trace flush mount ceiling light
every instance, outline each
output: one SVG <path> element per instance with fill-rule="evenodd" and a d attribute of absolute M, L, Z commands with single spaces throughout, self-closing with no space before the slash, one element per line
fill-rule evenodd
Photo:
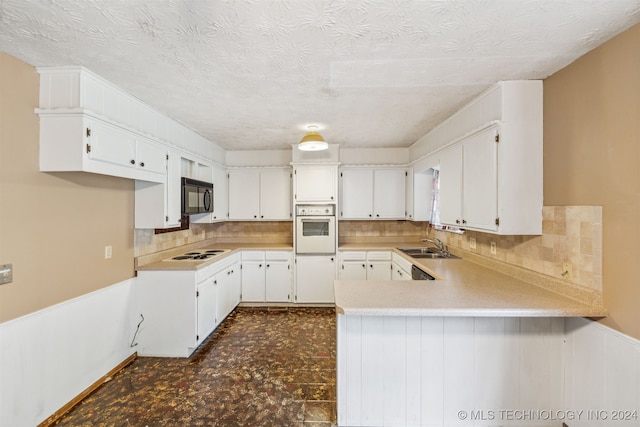
<path fill-rule="evenodd" d="M 324 150 L 328 148 L 328 143 L 324 141 L 324 139 L 317 131 L 318 127 L 314 125 L 311 125 L 307 127 L 309 131 L 301 140 L 298 145 L 298 149 L 302 151 L 319 151 Z"/>

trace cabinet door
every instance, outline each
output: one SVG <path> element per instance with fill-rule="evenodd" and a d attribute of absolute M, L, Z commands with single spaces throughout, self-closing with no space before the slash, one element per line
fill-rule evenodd
<path fill-rule="evenodd" d="M 491 128 L 470 137 L 463 144 L 463 163 L 464 167 L 463 178 L 463 226 L 493 231 L 497 230 L 496 220 L 498 216 L 497 209 L 498 202 L 497 197 L 497 143 L 495 139 L 495 128 Z"/>
<path fill-rule="evenodd" d="M 226 269 L 217 274 L 214 278 L 214 284 L 216 295 L 216 326 L 220 324 L 224 320 L 228 313 L 229 301 L 229 293 L 228 288 L 229 281 L 227 277 Z"/>
<path fill-rule="evenodd" d="M 227 314 L 234 310 L 236 306 L 240 303 L 241 299 L 242 287 L 241 289 L 242 284 L 241 277 L 240 262 L 236 262 L 230 267 L 229 272 L 229 299 L 230 301 Z"/>
<path fill-rule="evenodd" d="M 458 144 L 443 151 L 440 157 L 440 169 L 439 174 L 440 188 L 439 192 L 440 202 L 440 223 L 458 226 L 463 226 L 462 221 L 462 146 Z"/>
<path fill-rule="evenodd" d="M 266 298 L 265 289 L 265 260 L 258 260 L 244 261 L 243 259 L 242 263 L 241 286 L 242 302 L 264 302 Z"/>
<path fill-rule="evenodd" d="M 167 152 L 166 148 L 146 140 L 139 138 L 136 141 L 136 166 L 138 169 L 159 174 L 165 174 L 167 167 Z"/>
<path fill-rule="evenodd" d="M 374 207 L 374 214 L 376 219 L 405 219 L 405 168 L 402 169 L 379 169 L 374 171 L 374 193 L 373 197 Z"/>
<path fill-rule="evenodd" d="M 266 263 L 265 279 L 266 285 L 266 302 L 289 302 L 290 300 L 292 280 L 291 270 L 289 261 L 268 261 Z"/>
<path fill-rule="evenodd" d="M 216 327 L 216 287 L 214 283 L 215 278 L 210 278 L 198 286 L 197 297 L 197 330 L 198 342 L 202 342 Z"/>
<path fill-rule="evenodd" d="M 374 173 L 372 169 L 356 168 L 352 169 L 343 169 L 340 174 L 341 186 L 341 196 L 340 215 L 341 219 L 371 219 L 373 216 L 373 199 L 374 195 L 373 191 Z"/>
<path fill-rule="evenodd" d="M 225 168 L 221 166 L 215 165 L 213 169 L 214 197 L 214 210 L 212 216 L 212 221 L 223 221 L 227 219 L 228 211 L 228 183 L 227 172 Z"/>
<path fill-rule="evenodd" d="M 342 280 L 367 280 L 367 268 L 366 261 L 343 261 L 340 266 L 338 273 L 339 278 Z"/>
<path fill-rule="evenodd" d="M 135 136 L 116 127 L 107 125 L 97 121 L 87 122 L 87 131 L 90 135 L 88 139 L 91 147 L 89 154 L 89 159 L 121 166 L 134 168 L 136 163 L 136 145 Z"/>
<path fill-rule="evenodd" d="M 261 171 L 260 176 L 260 219 L 271 220 L 290 220 L 292 216 L 291 183 L 291 172 L 287 169 L 282 170 L 269 170 Z"/>
<path fill-rule="evenodd" d="M 333 303 L 335 299 L 334 294 L 334 282 L 336 274 L 335 261 L 335 256 L 299 256 L 296 260 L 296 302 L 301 303 Z"/>
<path fill-rule="evenodd" d="M 411 273 L 405 270 L 399 265 L 393 262 L 392 267 L 392 280 L 411 280 Z"/>
<path fill-rule="evenodd" d="M 414 210 L 414 172 L 413 168 L 408 168 L 406 173 L 405 180 L 405 219 L 409 220 L 413 220 Z"/>
<path fill-rule="evenodd" d="M 367 261 L 367 280 L 391 280 L 392 274 L 391 261 Z"/>
<path fill-rule="evenodd" d="M 181 168 L 181 157 L 175 152 L 169 152 L 167 162 L 166 201 L 166 222 L 165 227 L 172 227 L 179 226 L 181 221 L 181 178 L 180 174 Z"/>
<path fill-rule="evenodd" d="M 294 171 L 294 191 L 295 189 L 294 199 L 297 203 L 306 202 L 335 202 L 337 199 L 336 195 L 337 189 L 337 167 L 332 165 L 306 165 L 296 167 Z"/>
<path fill-rule="evenodd" d="M 260 205 L 260 172 L 256 170 L 233 170 L 229 172 L 229 220 L 257 220 L 259 217 Z"/>

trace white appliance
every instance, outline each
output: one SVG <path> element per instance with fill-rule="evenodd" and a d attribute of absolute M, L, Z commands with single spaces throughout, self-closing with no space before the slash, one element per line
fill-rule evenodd
<path fill-rule="evenodd" d="M 295 246 L 297 254 L 335 254 L 336 250 L 336 240 L 335 205 L 296 205 L 296 216 L 295 229 L 296 237 Z"/>

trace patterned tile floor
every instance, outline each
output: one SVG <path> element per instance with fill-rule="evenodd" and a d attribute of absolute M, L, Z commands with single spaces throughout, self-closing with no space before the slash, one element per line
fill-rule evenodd
<path fill-rule="evenodd" d="M 336 374 L 335 313 L 333 309 L 300 308 L 280 310 L 237 308 L 189 359 L 139 357 L 58 421 L 57 426 L 270 426 L 330 427 L 336 420 Z"/>

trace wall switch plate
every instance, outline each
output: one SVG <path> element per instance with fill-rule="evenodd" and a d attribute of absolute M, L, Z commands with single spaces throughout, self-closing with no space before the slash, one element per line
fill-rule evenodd
<path fill-rule="evenodd" d="M 104 254 L 104 258 L 107 259 L 111 259 L 112 257 L 112 246 L 108 245 L 110 246 L 105 246 Z"/>
<path fill-rule="evenodd" d="M 0 285 L 5 284 L 11 283 L 13 280 L 13 269 L 12 264 L 3 264 L 5 265 L 0 265 Z"/>
<path fill-rule="evenodd" d="M 491 254 L 496 255 L 497 253 L 497 247 L 496 242 L 491 242 L 490 245 L 490 250 Z"/>
<path fill-rule="evenodd" d="M 470 249 L 476 249 L 476 239 L 474 237 L 470 237 L 469 240 L 469 245 Z"/>

